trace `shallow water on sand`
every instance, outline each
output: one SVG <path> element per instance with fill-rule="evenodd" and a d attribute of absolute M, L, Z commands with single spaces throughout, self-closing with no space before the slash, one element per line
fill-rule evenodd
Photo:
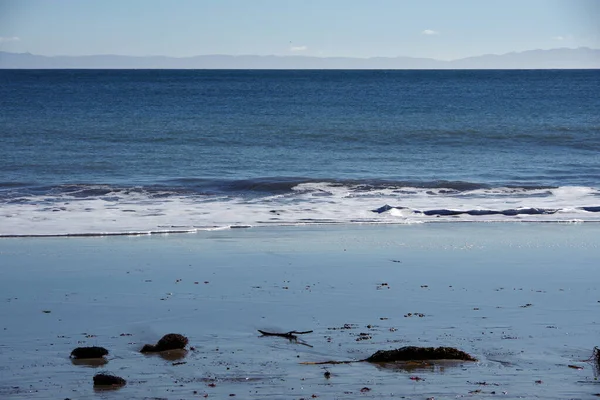
<path fill-rule="evenodd" d="M 592 363 L 584 361 L 599 344 L 600 273 L 596 267 L 600 254 L 600 227 L 595 224 L 468 224 L 462 225 L 432 224 L 423 226 L 383 226 L 263 228 L 145 237 L 14 239 L 0 240 L 0 290 L 3 296 L 0 305 L 0 398 L 162 398 L 227 397 L 233 393 L 239 398 L 393 398 L 438 399 L 462 397 L 542 398 L 546 399 L 587 398 L 600 391 Z M 378 349 L 389 349 L 409 345 L 458 347 L 480 359 L 475 363 L 445 363 L 408 370 L 361 363 L 323 366 L 299 364 L 303 362 L 364 359 Z M 141 354 L 137 350 L 168 332 L 184 333 L 193 347 L 180 361 Z M 73 347 L 99 345 L 109 349 L 108 363 L 98 367 L 73 364 L 68 356 Z M 101 370 L 127 378 L 128 384 L 118 391 L 93 392 L 92 376 Z M 278 337 L 260 337 L 257 329 L 280 332 L 314 330 L 295 343 Z"/>

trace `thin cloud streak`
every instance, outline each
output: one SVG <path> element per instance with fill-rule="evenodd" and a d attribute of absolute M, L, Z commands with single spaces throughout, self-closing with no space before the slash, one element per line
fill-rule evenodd
<path fill-rule="evenodd" d="M 439 32 L 434 30 L 428 29 L 421 31 L 421 34 L 426 35 L 439 35 Z"/>
<path fill-rule="evenodd" d="M 288 49 L 292 52 L 298 52 L 307 51 L 308 49 L 308 47 L 306 46 L 293 46 Z"/>
<path fill-rule="evenodd" d="M 16 42 L 21 40 L 20 39 L 20 38 L 15 36 L 11 37 L 0 37 L 0 43 Z"/>

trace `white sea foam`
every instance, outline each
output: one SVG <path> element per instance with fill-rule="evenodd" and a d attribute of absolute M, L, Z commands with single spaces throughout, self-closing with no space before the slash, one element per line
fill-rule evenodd
<path fill-rule="evenodd" d="M 109 187 L 93 187 L 104 192 L 100 195 L 82 195 L 81 190 L 56 195 L 26 196 L 0 204 L 0 236 L 58 235 L 79 235 L 175 232 L 194 232 L 199 230 L 271 225 L 293 225 L 323 223 L 368 223 L 405 224 L 435 222 L 497 222 L 520 221 L 547 222 L 600 221 L 600 212 L 584 211 L 582 207 L 600 207 L 600 190 L 588 187 L 563 187 L 551 189 L 496 188 L 460 191 L 455 189 L 406 187 L 375 187 L 321 182 L 297 184 L 291 191 L 282 194 L 248 197 L 241 195 L 187 195 L 166 191 L 149 193 L 138 188 L 134 190 L 113 190 Z M 475 210 L 488 215 L 449 214 Z M 492 214 L 509 210 L 517 215 Z M 531 209 L 549 210 L 544 214 Z"/>

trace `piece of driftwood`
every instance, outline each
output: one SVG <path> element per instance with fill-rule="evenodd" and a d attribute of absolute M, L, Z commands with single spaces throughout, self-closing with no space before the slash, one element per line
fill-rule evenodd
<path fill-rule="evenodd" d="M 290 339 L 297 339 L 296 335 L 307 334 L 314 332 L 312 330 L 308 331 L 291 331 L 284 333 L 266 332 L 268 331 L 258 330 L 262 335 L 267 336 L 275 336 L 282 337 Z"/>
<path fill-rule="evenodd" d="M 330 361 L 314 362 L 302 362 L 299 364 L 306 365 L 329 365 L 348 364 L 360 362 L 364 362 L 366 360 L 354 360 L 340 361 L 328 360 Z"/>
<path fill-rule="evenodd" d="M 70 357 L 74 359 L 90 359 L 101 358 L 104 356 L 109 354 L 108 350 L 102 347 L 93 346 L 89 347 L 80 347 L 76 348 L 71 352 Z"/>
<path fill-rule="evenodd" d="M 357 362 L 383 363 L 419 361 L 442 360 L 450 360 L 477 361 L 477 359 L 462 351 L 451 347 L 427 347 L 407 346 L 398 349 L 386 350 L 381 350 L 376 352 L 366 359 L 349 361 L 304 362 L 303 364 L 310 365 L 339 364 L 347 364 Z"/>
<path fill-rule="evenodd" d="M 264 336 L 271 336 L 282 337 L 287 339 L 293 342 L 312 348 L 313 346 L 301 340 L 299 340 L 297 335 L 308 334 L 313 332 L 312 330 L 306 331 L 291 331 L 283 333 L 271 332 L 264 331 L 259 329 L 258 331 Z"/>
<path fill-rule="evenodd" d="M 153 353 L 166 351 L 171 350 L 175 350 L 184 349 L 188 342 L 188 338 L 180 334 L 171 333 L 162 337 L 155 345 L 149 344 L 144 345 L 140 352 L 145 353 Z"/>

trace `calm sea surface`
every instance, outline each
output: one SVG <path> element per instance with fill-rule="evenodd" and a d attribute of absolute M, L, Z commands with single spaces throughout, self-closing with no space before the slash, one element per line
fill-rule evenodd
<path fill-rule="evenodd" d="M 0 72 L 0 235 L 46 235 L 181 231 L 227 227 L 319 223 L 413 223 L 435 221 L 600 221 L 600 70 L 572 71 L 113 71 L 74 70 L 22 71 L 4 70 Z"/>

